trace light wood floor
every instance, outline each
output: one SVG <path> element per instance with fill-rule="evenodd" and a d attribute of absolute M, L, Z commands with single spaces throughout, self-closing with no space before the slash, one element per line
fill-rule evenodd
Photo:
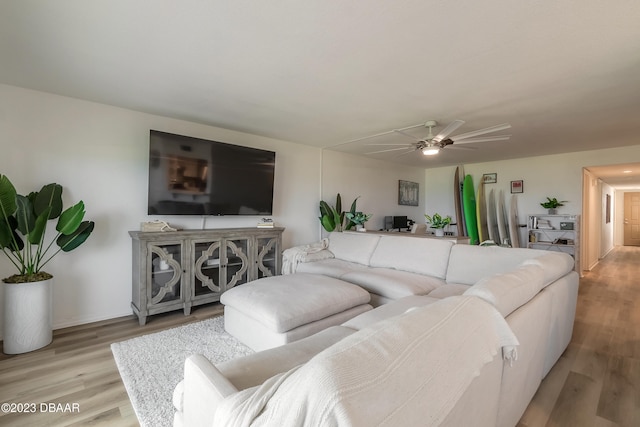
<path fill-rule="evenodd" d="M 640 247 L 618 247 L 581 279 L 576 317 L 572 340 L 566 351 L 543 382 L 520 422 L 519 426 L 587 427 L 640 426 Z"/>
<path fill-rule="evenodd" d="M 640 426 L 640 279 L 640 248 L 620 247 L 610 254 L 591 272 L 581 279 L 578 306 L 572 342 L 559 361 L 543 382 L 520 422 L 518 427 L 587 427 Z M 219 304 L 195 309 L 190 317 L 185 317 L 179 312 L 151 317 L 146 326 L 139 327 L 136 318 L 127 317 L 54 331 L 54 342 L 44 349 L 27 354 L 14 356 L 0 355 L 0 402 L 36 403 L 38 411 L 34 414 L 0 413 L 0 426 L 138 426 L 137 422 L 111 353 L 110 343 L 219 315 L 221 311 Z M 40 412 L 40 403 L 80 404 L 78 413 Z"/>

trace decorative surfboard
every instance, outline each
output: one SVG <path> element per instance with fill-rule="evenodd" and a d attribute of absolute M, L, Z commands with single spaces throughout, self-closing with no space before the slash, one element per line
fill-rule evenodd
<path fill-rule="evenodd" d="M 454 196 L 456 219 L 457 228 L 459 236 L 465 236 L 464 223 L 464 219 L 462 205 L 462 184 L 460 178 L 460 165 L 456 169 L 454 179 Z"/>
<path fill-rule="evenodd" d="M 503 190 L 500 190 L 497 197 L 496 204 L 496 216 L 498 227 L 499 237 L 499 241 L 495 243 L 501 246 L 509 245 L 509 236 L 507 228 L 507 224 L 504 205 L 504 195 Z"/>
<path fill-rule="evenodd" d="M 467 174 L 463 183 L 463 207 L 466 226 L 471 245 L 475 245 L 479 244 L 479 239 L 477 226 L 475 193 L 472 176 Z"/>
<path fill-rule="evenodd" d="M 496 211 L 496 201 L 494 191 L 492 188 L 489 193 L 487 204 L 487 221 L 489 240 L 493 241 L 494 243 L 499 244 L 500 240 L 497 222 Z"/>
<path fill-rule="evenodd" d="M 462 209 L 462 225 L 459 234 L 462 236 L 467 236 L 470 234 L 467 230 L 467 222 L 464 216 L 464 202 L 462 194 L 462 186 L 464 182 L 464 166 L 461 165 L 456 168 L 456 170 L 458 173 L 458 181 L 460 184 L 459 198 L 460 200 L 460 209 Z"/>
<path fill-rule="evenodd" d="M 487 209 L 485 196 L 484 191 L 485 183 L 481 180 L 478 187 L 476 199 L 476 214 L 478 231 L 479 241 L 481 243 L 489 239 L 488 233 L 487 216 Z"/>
<path fill-rule="evenodd" d="M 516 248 L 520 247 L 519 236 L 519 227 L 517 213 L 517 198 L 514 193 L 511 197 L 510 209 L 509 218 L 509 228 L 510 242 L 512 247 Z"/>

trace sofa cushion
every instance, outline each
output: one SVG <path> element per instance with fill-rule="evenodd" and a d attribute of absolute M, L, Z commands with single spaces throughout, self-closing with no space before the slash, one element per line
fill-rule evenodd
<path fill-rule="evenodd" d="M 549 252 L 541 256 L 523 261 L 522 265 L 536 265 L 542 268 L 544 275 L 542 287 L 545 287 L 574 269 L 575 262 L 572 256 L 566 253 L 560 252 Z"/>
<path fill-rule="evenodd" d="M 385 268 L 367 268 L 365 269 L 355 269 L 341 276 L 341 279 L 357 285 L 370 292 L 379 295 L 392 299 L 398 299 L 406 296 L 427 294 L 436 288 L 445 284 L 444 280 L 433 277 L 404 271 Z"/>
<path fill-rule="evenodd" d="M 405 271 L 422 274 L 444 279 L 446 275 L 450 252 L 454 243 L 450 241 L 430 238 L 391 236 L 382 236 L 371 258 L 370 263 L 372 267 L 392 268 Z"/>
<path fill-rule="evenodd" d="M 543 269 L 536 265 L 524 265 L 512 271 L 483 278 L 474 285 L 469 288 L 464 294 L 479 297 L 495 306 L 498 311 L 505 317 L 532 299 L 540 290 L 542 286 L 544 275 Z"/>
<path fill-rule="evenodd" d="M 515 268 L 520 264 L 527 259 L 538 257 L 548 253 L 548 252 L 540 250 L 521 248 L 506 248 L 495 246 L 490 246 L 454 245 L 452 248 L 446 278 L 446 282 L 472 285 L 482 278 L 496 274 L 506 272 Z"/>
<path fill-rule="evenodd" d="M 322 275 L 335 278 L 339 278 L 352 271 L 365 270 L 369 268 L 364 265 L 351 262 L 339 259 L 327 259 L 313 262 L 307 262 L 299 264 L 295 273 L 304 273 Z"/>
<path fill-rule="evenodd" d="M 368 292 L 358 286 L 326 276 L 298 273 L 293 275 L 277 276 L 264 278 L 235 287 L 223 293 L 220 300 L 222 304 L 227 305 L 260 323 L 270 330 L 279 333 L 288 331 L 302 325 L 319 320 L 369 302 L 370 296 Z"/>
<path fill-rule="evenodd" d="M 414 295 L 401 298 L 390 302 L 367 312 L 359 315 L 342 324 L 343 327 L 359 330 L 369 326 L 375 323 L 404 313 L 408 310 L 414 308 L 429 305 L 439 300 L 426 296 L 418 296 Z"/>
<path fill-rule="evenodd" d="M 369 265 L 369 261 L 380 239 L 380 235 L 355 232 L 334 232 L 329 235 L 329 250 L 334 254 L 335 258 L 360 264 Z"/>
<path fill-rule="evenodd" d="M 265 350 L 217 364 L 216 367 L 238 390 L 242 390 L 259 385 L 276 374 L 287 371 L 309 360 L 317 354 L 349 335 L 355 332 L 352 328 L 337 326 L 332 326 L 306 338 L 277 347 Z"/>
<path fill-rule="evenodd" d="M 435 289 L 427 294 L 430 297 L 440 299 L 446 298 L 452 296 L 456 296 L 464 294 L 470 287 L 469 285 L 451 283 L 447 283 L 446 285 L 435 288 Z"/>

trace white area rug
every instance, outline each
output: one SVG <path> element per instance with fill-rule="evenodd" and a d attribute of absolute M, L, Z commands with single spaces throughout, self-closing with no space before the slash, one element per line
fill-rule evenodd
<path fill-rule="evenodd" d="M 183 378 L 184 360 L 192 354 L 203 354 L 214 363 L 218 363 L 252 353 L 253 351 L 225 332 L 222 316 L 112 344 L 111 349 L 121 376 L 138 419 L 142 427 L 172 427 L 174 412 L 172 401 L 172 394 L 175 387 Z"/>

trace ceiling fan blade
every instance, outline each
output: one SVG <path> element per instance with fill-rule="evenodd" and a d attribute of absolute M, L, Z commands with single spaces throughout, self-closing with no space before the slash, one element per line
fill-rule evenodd
<path fill-rule="evenodd" d="M 439 142 L 446 138 L 446 137 L 457 129 L 465 123 L 464 121 L 460 120 L 456 120 L 452 122 L 433 138 L 433 141 Z"/>
<path fill-rule="evenodd" d="M 454 145 L 449 145 L 445 147 L 447 149 L 452 148 L 450 149 L 467 150 L 476 150 L 479 148 L 475 147 L 470 147 Z"/>
<path fill-rule="evenodd" d="M 394 132 L 392 131 L 388 131 L 373 135 L 370 135 L 363 137 L 347 141 L 340 144 L 337 145 L 342 145 L 351 143 L 367 139 L 377 137 L 386 135 L 391 134 Z"/>
<path fill-rule="evenodd" d="M 399 155 L 394 156 L 394 158 L 403 156 L 408 154 L 413 153 L 417 151 L 417 149 L 413 149 L 415 150 L 410 150 L 403 153 L 397 154 Z"/>
<path fill-rule="evenodd" d="M 336 146 L 339 146 L 372 138 L 378 137 L 391 134 L 395 131 L 393 130 L 391 131 L 387 131 L 380 133 L 372 135 L 370 135 L 358 138 L 337 144 Z M 421 124 L 413 125 L 399 129 L 401 131 L 415 128 L 419 127 L 424 126 L 424 123 L 419 123 Z"/>
<path fill-rule="evenodd" d="M 408 147 L 399 147 L 401 148 L 396 148 L 388 149 L 364 153 L 367 154 L 374 154 L 388 152 L 402 150 L 406 150 L 413 151 L 413 149 L 409 149 Z"/>
<path fill-rule="evenodd" d="M 455 139 L 454 144 L 461 144 L 474 143 L 485 142 L 498 141 L 502 141 L 510 139 L 511 135 L 503 135 L 501 136 L 497 136 L 479 137 L 460 140 L 456 140 Z"/>
<path fill-rule="evenodd" d="M 423 122 L 416 125 L 412 125 L 407 127 L 397 129 L 403 131 L 410 129 L 421 127 L 424 127 L 425 125 L 425 123 Z"/>
<path fill-rule="evenodd" d="M 403 131 L 398 129 L 394 129 L 393 132 L 398 133 L 406 137 L 410 138 L 415 141 L 420 142 L 421 142 L 421 140 Z"/>
<path fill-rule="evenodd" d="M 416 145 L 413 143 L 378 143 L 374 144 L 363 144 L 366 146 L 411 146 Z"/>
<path fill-rule="evenodd" d="M 494 132 L 511 128 L 511 125 L 507 123 L 498 125 L 483 129 L 469 132 L 462 134 L 450 137 L 450 139 L 456 142 L 463 139 L 471 138 Z"/>

